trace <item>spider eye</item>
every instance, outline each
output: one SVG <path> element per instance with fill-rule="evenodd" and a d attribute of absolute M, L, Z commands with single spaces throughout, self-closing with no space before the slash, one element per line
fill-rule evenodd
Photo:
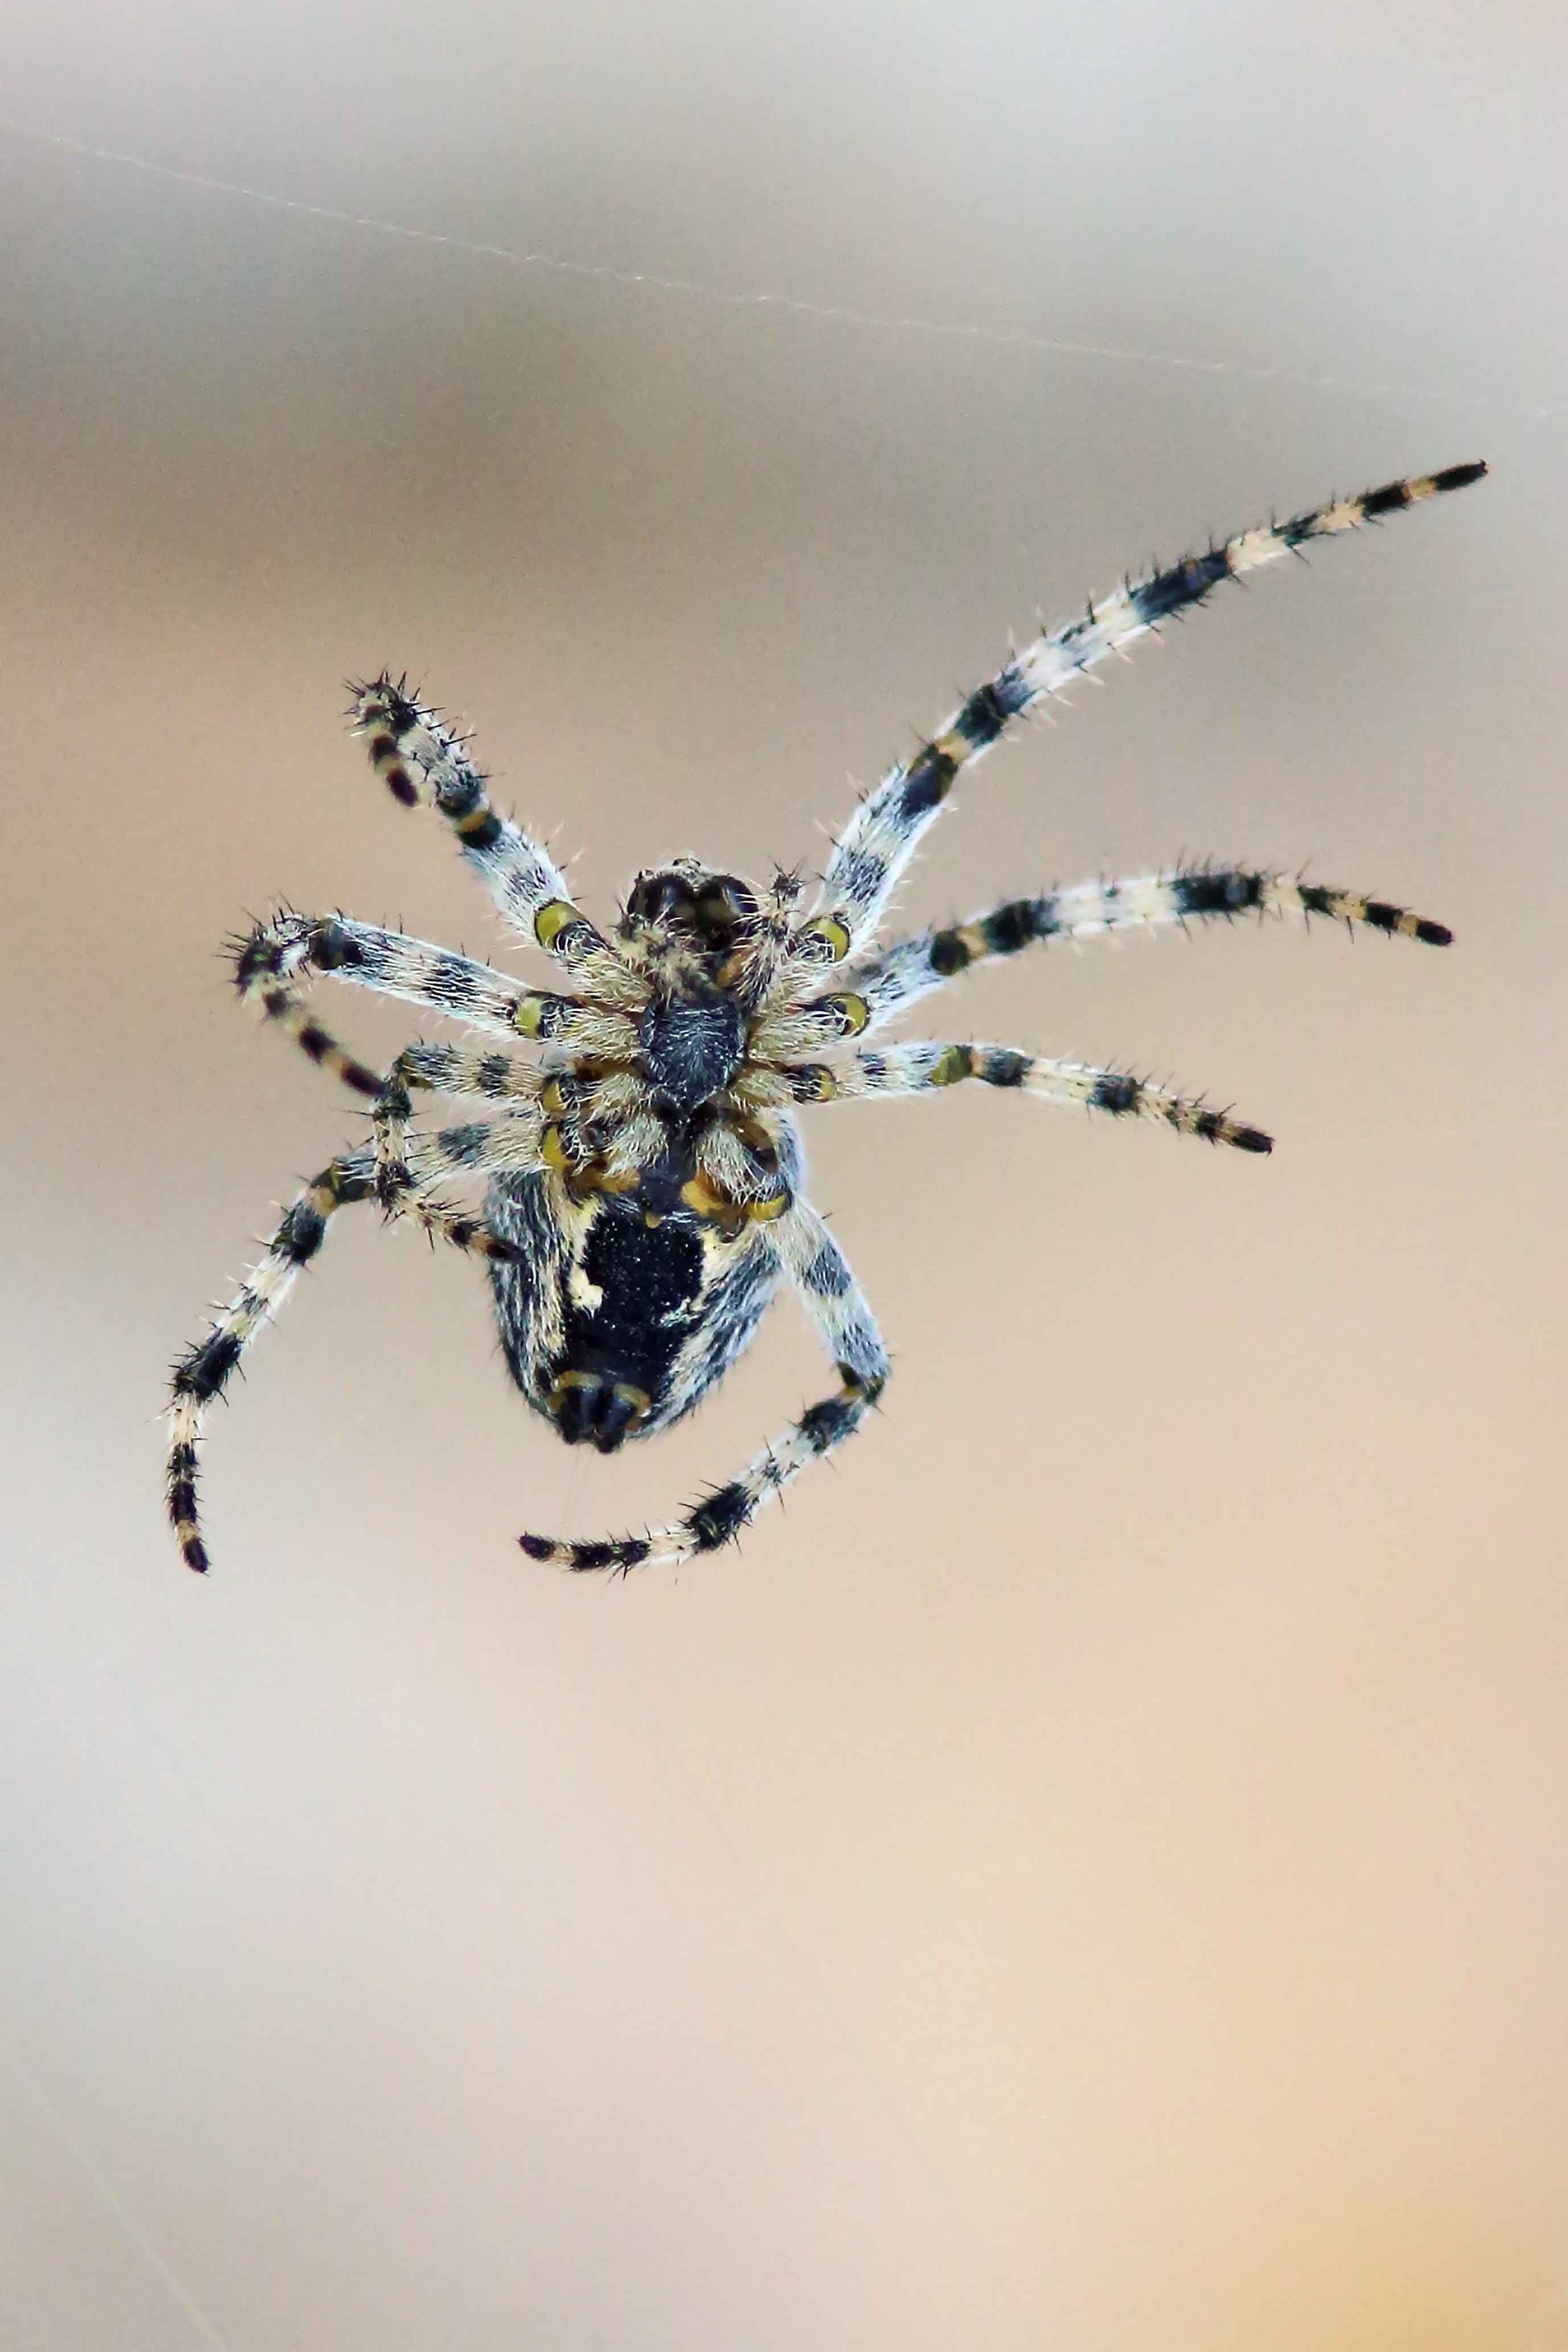
<path fill-rule="evenodd" d="M 628 896 L 626 912 L 628 919 L 636 922 L 657 924 L 690 919 L 693 909 L 693 892 L 684 877 L 668 870 L 640 875 Z"/>

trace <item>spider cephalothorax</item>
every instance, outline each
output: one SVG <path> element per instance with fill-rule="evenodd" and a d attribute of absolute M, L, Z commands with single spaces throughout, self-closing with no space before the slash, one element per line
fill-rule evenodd
<path fill-rule="evenodd" d="M 689 1114 L 720 1095 L 742 1066 L 746 1053 L 749 1013 L 756 1008 L 751 984 L 758 976 L 759 893 L 738 877 L 715 873 L 685 856 L 667 869 L 639 876 L 629 895 L 617 935 L 620 952 L 648 983 L 648 996 L 638 1026 L 638 1066 L 659 1108 Z M 795 885 L 781 877 L 781 888 L 793 893 Z"/>
<path fill-rule="evenodd" d="M 208 1566 L 195 1507 L 196 1449 L 204 1412 L 343 1205 L 366 1200 L 488 1261 L 503 1352 L 517 1386 L 566 1442 L 611 1451 L 690 1412 L 745 1347 L 781 1281 L 796 1287 L 836 1363 L 837 1388 L 679 1522 L 645 1537 L 574 1543 L 525 1535 L 528 1556 L 583 1569 L 679 1560 L 730 1540 L 765 1498 L 856 1430 L 887 1378 L 886 1350 L 842 1253 L 805 1196 L 797 1106 L 944 1089 L 968 1080 L 1164 1125 L 1255 1153 L 1271 1148 L 1261 1130 L 1134 1077 L 994 1046 L 935 1040 L 870 1046 L 858 1042 L 974 963 L 1047 940 L 1246 912 L 1320 914 L 1441 944 L 1448 932 L 1389 903 L 1253 868 L 1194 866 L 1008 900 L 963 923 L 879 944 L 876 935 L 900 873 L 956 780 L 1020 715 L 1131 639 L 1203 601 L 1221 581 L 1479 478 L 1475 464 L 1393 484 L 1249 532 L 1124 587 L 1018 654 L 859 803 L 802 919 L 794 877 L 761 887 L 684 856 L 637 877 L 612 935 L 595 929 L 542 847 L 493 810 L 460 735 L 388 674 L 355 689 L 352 713 L 376 770 L 400 803 L 433 800 L 508 919 L 563 971 L 562 992 L 534 990 L 470 959 L 350 919 L 281 912 L 237 944 L 237 984 L 315 1061 L 373 1104 L 373 1142 L 333 1160 L 295 1202 L 241 1291 L 174 1371 L 168 1489 L 170 1515 L 186 1563 Z M 317 973 L 399 996 L 489 1038 L 488 1048 L 415 1043 L 379 1073 L 349 1054 L 305 1009 L 301 989 Z M 411 1125 L 418 1092 L 479 1097 L 495 1116 L 438 1129 Z M 444 1201 L 440 1187 L 465 1176 L 487 1181 L 482 1212 Z"/>

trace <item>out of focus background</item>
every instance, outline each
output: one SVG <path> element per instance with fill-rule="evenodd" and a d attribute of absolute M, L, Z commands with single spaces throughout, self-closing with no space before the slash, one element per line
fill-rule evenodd
<path fill-rule="evenodd" d="M 1564 20 L 1549 7 L 1023 5 L 93 5 L 12 18 L 1 129 L 7 1205 L 0 2339 L 23 2352 L 1561 2352 L 1568 2344 L 1568 1646 L 1563 1578 L 1563 1215 Z M 567 1454 L 509 1389 L 476 1270 L 351 1215 L 218 1415 L 207 1458 L 211 1581 L 181 1573 L 159 1518 L 162 1382 L 299 1180 L 358 1129 L 352 1104 L 237 1009 L 214 949 L 250 909 L 340 905 L 522 968 L 437 825 L 394 807 L 342 726 L 344 675 L 405 665 L 475 724 L 500 797 L 548 835 L 600 914 L 640 865 L 689 845 L 743 870 L 826 852 L 823 826 L 1021 635 L 1148 558 L 1342 489 L 1484 455 L 1490 482 L 1233 594 L 983 767 L 904 892 L 910 923 L 1190 851 L 1298 864 L 1452 922 L 1451 952 L 1278 927 L 1018 959 L 913 1016 L 914 1033 L 990 1037 L 1173 1075 L 1276 1130 L 1268 1163 L 972 1092 L 816 1117 L 814 1184 L 886 1325 L 896 1377 L 873 1429 L 720 1559 L 611 1586 L 530 1568 L 515 1536 L 660 1521 L 822 1391 L 816 1344 L 792 1305 L 691 1426 L 606 1465 Z M 418 1020 L 342 992 L 328 1016 L 385 1054 Z"/>

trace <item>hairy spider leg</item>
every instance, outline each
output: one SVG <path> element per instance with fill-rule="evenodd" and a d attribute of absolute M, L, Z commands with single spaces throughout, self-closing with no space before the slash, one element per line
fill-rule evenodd
<path fill-rule="evenodd" d="M 969 1079 L 1047 1100 L 1079 1105 L 1115 1116 L 1150 1118 L 1184 1133 L 1254 1153 L 1271 1152 L 1273 1140 L 1264 1131 L 1129 1074 L 1030 1055 L 1009 1046 L 922 1039 L 841 1054 L 834 1060 L 751 1072 L 740 1085 L 760 1109 L 784 1100 L 800 1104 L 917 1095 L 945 1089 Z"/>
<path fill-rule="evenodd" d="M 1016 720 L 1044 697 L 1059 694 L 1091 666 L 1205 600 L 1220 582 L 1243 576 L 1322 538 L 1335 536 L 1474 482 L 1488 469 L 1478 462 L 1397 481 L 1240 534 L 1215 547 L 1125 583 L 1079 618 L 1038 637 L 965 700 L 911 761 L 899 764 L 863 799 L 833 849 L 819 896 L 795 940 L 795 953 L 805 963 L 843 963 L 869 939 L 916 845 L 938 814 L 961 772 L 992 747 Z"/>
<path fill-rule="evenodd" d="M 223 1392 L 235 1369 L 264 1324 L 273 1319 L 300 1270 L 319 1254 L 330 1218 L 342 1206 L 378 1199 L 375 1155 L 369 1148 L 339 1156 L 303 1190 L 288 1210 L 259 1260 L 205 1337 L 178 1360 L 173 1375 L 167 1489 L 170 1517 L 186 1565 L 205 1573 L 209 1564 L 196 1507 L 197 1454 L 205 1411 Z M 473 1255 L 505 1262 L 521 1255 L 512 1244 L 493 1234 L 479 1217 L 464 1215 L 427 1198 L 427 1189 L 450 1174 L 531 1173 L 542 1167 L 537 1123 L 513 1118 L 416 1136 L 407 1140 L 408 1177 L 392 1207 Z"/>
<path fill-rule="evenodd" d="M 430 1234 L 482 1257 L 510 1257 L 510 1246 L 490 1235 L 483 1219 L 425 1195 L 425 1188 L 446 1173 L 477 1166 L 473 1136 L 489 1137 L 489 1127 L 448 1129 L 420 1140 L 426 1165 L 417 1180 L 410 1171 L 405 1125 L 410 1113 L 408 1085 L 450 1093 L 478 1092 L 497 1098 L 537 1098 L 542 1074 L 510 1063 L 506 1055 L 467 1054 L 452 1047 L 407 1047 L 389 1074 L 378 1074 L 347 1050 L 310 1012 L 289 972 L 314 969 L 310 939 L 291 940 L 280 947 L 275 937 L 263 932 L 246 943 L 238 958 L 237 981 L 241 997 L 253 1002 L 318 1065 L 358 1094 L 372 1098 L 375 1141 L 376 1196 L 387 1216 L 408 1213 Z M 527 1166 L 538 1165 L 536 1109 L 535 1135 Z"/>
<path fill-rule="evenodd" d="M 451 1096 L 474 1095 L 509 1108 L 509 1118 L 531 1123 L 535 1156 L 542 1120 L 540 1095 L 548 1079 L 542 1071 L 515 1063 L 504 1053 L 481 1054 L 453 1047 L 418 1043 L 403 1049 L 391 1066 L 373 1110 L 377 1197 L 388 1215 L 398 1213 L 413 1190 L 407 1157 L 407 1124 L 412 1115 L 411 1088 Z M 441 1130 L 422 1139 L 451 1170 L 468 1170 L 487 1147 L 493 1129 L 489 1122 Z M 425 1203 L 425 1217 L 434 1206 L 443 1219 L 458 1218 L 471 1234 L 484 1234 L 483 1223 L 437 1204 Z M 487 1249 L 479 1243 L 481 1255 L 512 1255 L 505 1246 Z"/>
<path fill-rule="evenodd" d="M 940 988 L 974 964 L 1012 955 L 1032 944 L 1241 916 L 1321 916 L 1435 945 L 1451 943 L 1449 929 L 1386 901 L 1263 869 L 1204 866 L 1117 880 L 1095 880 L 995 906 L 947 929 L 933 929 L 869 950 L 843 971 L 843 984 L 866 1006 L 865 1028 L 873 1033 L 907 1006 Z M 793 1016 L 797 1024 L 809 1016 L 820 1024 L 815 1042 L 844 1033 L 836 1024 L 841 995 L 806 1004 Z M 777 1058 L 772 1024 L 761 1026 L 753 1048 L 763 1058 Z"/>
<path fill-rule="evenodd" d="M 854 1433 L 885 1386 L 890 1367 L 879 1331 L 846 1259 L 817 1212 L 799 1200 L 769 1231 L 766 1244 L 796 1286 L 839 1373 L 837 1390 L 815 1404 L 732 1479 L 714 1491 L 674 1525 L 637 1537 L 593 1541 L 555 1539 L 530 1534 L 519 1539 L 529 1559 L 581 1571 L 679 1564 L 734 1539 L 762 1507 L 814 1461 L 831 1452 Z"/>
<path fill-rule="evenodd" d="M 301 1269 L 318 1255 L 330 1220 L 342 1206 L 375 1197 L 372 1154 L 362 1151 L 337 1158 L 308 1184 L 287 1211 L 260 1259 L 204 1338 L 186 1351 L 173 1370 L 166 1487 L 168 1513 L 183 1559 L 195 1572 L 206 1573 L 210 1559 L 201 1533 L 197 1497 L 198 1454 L 206 1409 L 221 1396 L 241 1357 L 264 1324 L 273 1318 Z"/>
<path fill-rule="evenodd" d="M 408 1002 L 476 1029 L 529 1042 L 565 1045 L 603 1053 L 627 1053 L 635 1040 L 635 1023 L 629 1014 L 573 997 L 534 992 L 481 962 L 412 938 L 340 915 L 308 916 L 283 908 L 232 944 L 237 987 L 246 997 L 267 977 L 308 981 L 319 974 Z"/>
<path fill-rule="evenodd" d="M 477 1121 L 409 1136 L 395 1108 L 384 1126 L 378 1103 L 375 1135 L 377 1197 L 388 1219 L 407 1215 L 429 1233 L 478 1257 L 496 1263 L 512 1263 L 518 1254 L 512 1243 L 494 1233 L 484 1216 L 430 1196 L 428 1188 L 447 1176 L 533 1173 L 544 1164 L 542 1125 L 536 1112 L 516 1111 L 497 1121 Z"/>
<path fill-rule="evenodd" d="M 635 982 L 615 950 L 572 900 L 563 877 L 544 850 L 511 820 L 498 815 L 488 799 L 485 775 L 470 761 L 462 740 L 428 707 L 422 704 L 384 671 L 373 681 L 352 688 L 354 730 L 365 735 L 373 768 L 400 803 L 408 807 L 427 796 L 451 824 L 467 860 L 483 879 L 504 916 L 521 931 L 597 988 L 636 998 Z"/>

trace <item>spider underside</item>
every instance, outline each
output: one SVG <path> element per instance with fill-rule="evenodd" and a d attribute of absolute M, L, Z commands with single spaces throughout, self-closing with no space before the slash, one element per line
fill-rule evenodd
<path fill-rule="evenodd" d="M 365 1201 L 487 1262 L 505 1361 L 523 1396 L 567 1441 L 609 1452 L 689 1413 L 745 1348 L 781 1284 L 798 1292 L 836 1367 L 837 1385 L 741 1471 L 670 1526 L 641 1536 L 583 1542 L 522 1536 L 527 1556 L 582 1570 L 678 1562 L 731 1540 L 769 1496 L 855 1432 L 885 1385 L 888 1354 L 846 1258 L 806 1195 L 796 1113 L 803 1104 L 942 1091 L 968 1080 L 1165 1126 L 1254 1153 L 1271 1149 L 1260 1129 L 1125 1074 L 953 1040 L 867 1043 L 902 1010 L 976 963 L 1039 942 L 1250 912 L 1316 914 L 1444 945 L 1447 930 L 1386 902 L 1259 869 L 1196 866 L 1006 901 L 959 925 L 879 943 L 877 933 L 900 875 L 958 777 L 1031 708 L 1115 650 L 1204 601 L 1220 582 L 1479 478 L 1480 464 L 1396 482 L 1249 532 L 1124 586 L 1015 656 L 858 805 L 805 910 L 791 876 L 761 887 L 684 856 L 637 877 L 612 933 L 595 929 L 542 848 L 493 808 L 462 738 L 389 674 L 356 688 L 351 714 L 376 771 L 399 803 L 434 802 L 509 921 L 555 961 L 563 988 L 542 992 L 461 955 L 342 917 L 280 911 L 236 944 L 237 986 L 312 1059 L 372 1106 L 372 1140 L 332 1160 L 293 1202 L 242 1288 L 174 1370 L 168 1510 L 186 1565 L 208 1568 L 195 1496 L 202 1420 L 341 1209 Z M 383 1073 L 350 1054 L 308 1011 L 303 992 L 318 974 L 390 994 L 462 1024 L 479 1044 L 410 1044 Z M 416 1095 L 480 1101 L 489 1118 L 436 1129 L 413 1124 Z M 482 1213 L 443 1196 L 452 1181 L 485 1180 Z"/>

